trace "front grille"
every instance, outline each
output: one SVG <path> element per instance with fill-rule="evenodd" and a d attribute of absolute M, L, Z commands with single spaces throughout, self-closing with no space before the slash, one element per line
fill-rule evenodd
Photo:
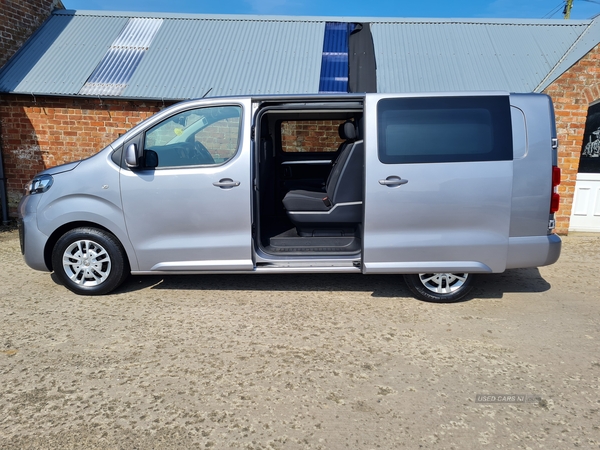
<path fill-rule="evenodd" d="M 23 221 L 22 219 L 18 219 L 18 225 L 19 237 L 21 252 L 24 256 L 25 237 L 24 236 L 25 232 L 24 228 Z"/>

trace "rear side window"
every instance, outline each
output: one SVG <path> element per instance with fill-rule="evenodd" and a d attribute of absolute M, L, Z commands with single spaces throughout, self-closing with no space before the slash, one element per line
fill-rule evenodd
<path fill-rule="evenodd" d="M 378 152 L 380 161 L 387 164 L 404 163 L 458 162 L 471 161 L 495 161 L 512 159 L 512 135 L 509 96 L 477 96 L 475 97 L 440 97 L 383 99 L 378 102 Z"/>

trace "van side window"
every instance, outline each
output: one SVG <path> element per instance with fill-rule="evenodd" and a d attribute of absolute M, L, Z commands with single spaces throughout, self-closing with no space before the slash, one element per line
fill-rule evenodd
<path fill-rule="evenodd" d="M 154 150 L 158 155 L 158 168 L 171 167 L 180 167 L 200 165 L 217 165 L 225 163 L 236 154 L 239 146 L 241 125 L 241 106 L 222 106 L 196 109 L 185 111 L 168 118 L 147 131 L 145 135 L 144 150 Z"/>
<path fill-rule="evenodd" d="M 444 97 L 383 99 L 378 102 L 378 152 L 380 161 L 387 164 L 511 160 L 513 155 L 510 105 L 508 96 L 474 96 L 472 97 Z"/>

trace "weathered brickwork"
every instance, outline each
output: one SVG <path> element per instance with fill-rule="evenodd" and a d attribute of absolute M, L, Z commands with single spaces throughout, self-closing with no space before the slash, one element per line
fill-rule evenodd
<path fill-rule="evenodd" d="M 338 127 L 344 121 L 337 121 L 325 120 L 323 121 L 283 121 L 281 127 L 282 143 L 284 152 L 335 152 L 343 141 L 339 136 Z"/>
<path fill-rule="evenodd" d="M 22 194 L 24 185 L 38 172 L 47 168 L 88 157 L 95 153 L 140 122 L 164 108 L 162 102 L 141 102 L 137 101 L 86 99 L 5 95 L 0 97 L 0 116 L 2 132 L 2 139 L 10 212 L 14 215 L 16 205 Z"/>
<path fill-rule="evenodd" d="M 59 0 L 0 0 L 0 67 L 5 64 L 8 60 L 24 43 L 51 13 L 55 9 L 64 9 L 63 3 Z"/>
<path fill-rule="evenodd" d="M 568 231 L 576 180 L 584 134 L 585 125 L 588 109 L 590 104 L 600 99 L 600 45 L 597 46 L 548 87 L 545 91 L 552 98 L 555 109 L 557 129 L 557 134 L 559 141 L 559 154 L 558 162 L 562 172 L 561 184 L 559 191 L 561 198 L 560 208 L 556 216 L 557 220 L 557 233 L 565 235 Z"/>

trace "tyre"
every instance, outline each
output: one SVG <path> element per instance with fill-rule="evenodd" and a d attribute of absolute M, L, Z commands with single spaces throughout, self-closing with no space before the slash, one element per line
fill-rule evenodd
<path fill-rule="evenodd" d="M 64 286 L 76 294 L 85 295 L 100 295 L 108 293 L 115 289 L 123 283 L 129 274 L 129 265 L 123 248 L 115 236 L 103 230 L 85 227 L 71 230 L 65 233 L 55 244 L 52 255 L 52 264 L 56 276 Z"/>
<path fill-rule="evenodd" d="M 445 303 L 457 302 L 464 298 L 471 290 L 473 286 L 474 275 L 467 273 L 422 273 L 418 274 L 410 274 L 404 275 L 405 281 L 410 289 L 417 298 L 428 302 Z"/>

